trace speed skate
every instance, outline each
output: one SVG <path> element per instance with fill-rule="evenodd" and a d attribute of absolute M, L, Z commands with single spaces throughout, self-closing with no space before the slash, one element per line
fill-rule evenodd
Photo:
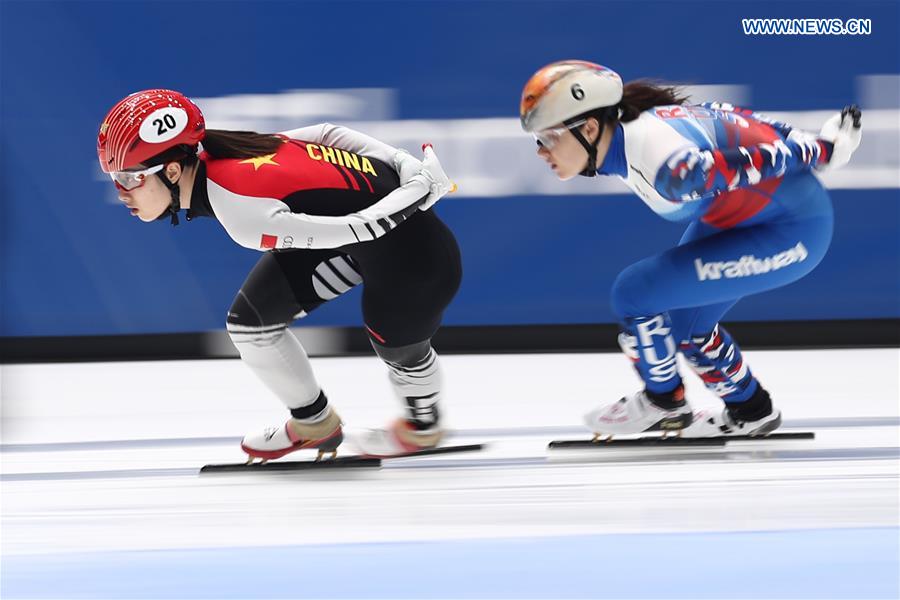
<path fill-rule="evenodd" d="M 251 457 L 244 463 L 210 464 L 203 466 L 200 470 L 200 474 L 219 473 L 252 472 L 274 472 L 361 468 L 365 469 L 381 468 L 383 459 L 391 459 L 412 458 L 435 455 L 481 451 L 485 448 L 485 444 L 470 444 L 466 445 L 442 446 L 381 457 L 359 454 L 343 456 L 337 456 L 337 450 L 331 451 L 319 451 L 315 459 L 295 461 L 268 460 Z"/>
<path fill-rule="evenodd" d="M 622 436 L 611 433 L 594 432 L 592 439 L 572 440 L 559 440 L 550 442 L 549 449 L 578 449 L 582 448 L 613 449 L 629 449 L 649 451 L 667 448 L 722 448 L 731 442 L 755 442 L 801 440 L 813 440 L 816 435 L 812 432 L 777 432 L 773 431 L 782 424 L 780 411 L 774 411 L 763 426 L 752 429 L 743 428 L 743 424 L 727 418 L 727 410 L 714 410 L 706 409 L 695 412 L 692 419 L 693 424 L 685 428 L 673 430 L 658 429 Z"/>
<path fill-rule="evenodd" d="M 256 460 L 250 459 L 243 463 L 209 464 L 202 467 L 199 472 L 202 474 L 217 473 L 251 472 L 274 472 L 350 468 L 377 468 L 381 466 L 381 459 L 353 455 L 341 457 L 322 458 L 321 453 L 315 460 L 289 461 L 280 461 Z"/>
<path fill-rule="evenodd" d="M 752 436 L 747 435 L 704 437 L 688 437 L 676 434 L 670 435 L 643 435 L 638 437 L 620 438 L 595 434 L 591 439 L 557 440 L 549 442 L 548 449 L 581 449 L 585 448 L 600 449 L 631 449 L 635 450 L 669 448 L 722 448 L 731 442 L 755 442 L 801 440 L 812 440 L 816 438 L 814 432 L 783 432 Z"/>

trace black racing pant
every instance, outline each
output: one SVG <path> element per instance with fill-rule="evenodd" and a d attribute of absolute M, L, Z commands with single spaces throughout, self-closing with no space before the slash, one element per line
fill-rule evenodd
<path fill-rule="evenodd" d="M 347 246 L 332 250 L 313 250 L 303 249 L 271 251 L 262 256 L 246 279 L 229 312 L 228 323 L 257 327 L 275 326 L 291 322 L 363 282 L 362 310 L 364 322 L 372 340 L 385 347 L 405 346 L 430 339 L 440 326 L 443 312 L 457 292 L 462 276 L 460 252 L 454 235 L 433 211 L 417 213 L 394 230 L 374 241 Z"/>

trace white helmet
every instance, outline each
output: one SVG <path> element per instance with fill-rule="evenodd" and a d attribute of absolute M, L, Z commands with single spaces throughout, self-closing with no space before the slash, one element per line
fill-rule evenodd
<path fill-rule="evenodd" d="M 614 106 L 621 101 L 623 93 L 623 85 L 621 77 L 615 72 L 605 67 L 591 62 L 575 60 L 567 60 L 552 63 L 538 70 L 528 81 L 523 90 L 520 107 L 520 116 L 522 128 L 527 132 L 536 132 L 559 125 L 572 118 L 595 109 Z"/>

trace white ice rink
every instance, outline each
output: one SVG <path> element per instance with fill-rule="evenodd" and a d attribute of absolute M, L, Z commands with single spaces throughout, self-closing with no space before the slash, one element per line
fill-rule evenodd
<path fill-rule="evenodd" d="M 814 430 L 815 441 L 739 442 L 717 449 L 608 456 L 602 451 L 548 452 L 549 440 L 583 438 L 580 416 L 601 399 L 615 399 L 639 386 L 626 360 L 617 354 L 443 356 L 448 383 L 445 412 L 453 443 L 488 442 L 482 453 L 386 461 L 381 469 L 198 476 L 200 465 L 243 460 L 237 441 L 247 430 L 282 422 L 287 414 L 236 360 L 2 366 L 2 380 L 2 579 L 1 598 L 897 598 L 900 594 L 900 349 L 747 352 L 744 356 L 785 413 L 784 431 Z M 373 357 L 313 359 L 320 381 L 350 430 L 381 425 L 400 413 L 380 362 Z M 714 401 L 696 378 L 688 376 L 689 396 L 696 405 Z"/>

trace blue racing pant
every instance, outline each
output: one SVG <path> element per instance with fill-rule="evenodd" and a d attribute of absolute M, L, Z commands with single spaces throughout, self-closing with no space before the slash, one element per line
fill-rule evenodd
<path fill-rule="evenodd" d="M 785 178 L 772 197 L 770 204 L 751 218 L 729 229 L 720 229 L 696 220 L 689 225 L 678 246 L 630 265 L 616 279 L 612 288 L 612 309 L 623 325 L 619 340 L 624 352 L 631 358 L 648 391 L 663 394 L 682 385 L 676 362 L 677 353 L 681 352 L 708 387 L 726 402 L 744 402 L 756 391 L 757 384 L 733 339 L 718 323 L 731 307 L 742 297 L 778 288 L 802 278 L 822 260 L 830 244 L 833 227 L 833 215 L 831 201 L 825 189 L 811 173 Z"/>

